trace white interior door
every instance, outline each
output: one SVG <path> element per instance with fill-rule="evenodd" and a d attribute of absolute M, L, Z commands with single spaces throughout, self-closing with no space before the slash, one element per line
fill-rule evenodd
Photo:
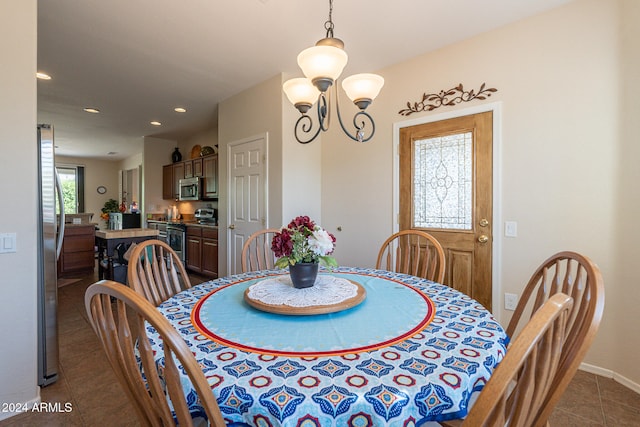
<path fill-rule="evenodd" d="M 267 134 L 229 144 L 228 171 L 229 217 L 228 240 L 228 274 L 236 274 L 241 272 L 241 253 L 243 244 L 251 234 L 266 227 L 267 221 L 266 175 L 267 171 L 266 156 Z"/>

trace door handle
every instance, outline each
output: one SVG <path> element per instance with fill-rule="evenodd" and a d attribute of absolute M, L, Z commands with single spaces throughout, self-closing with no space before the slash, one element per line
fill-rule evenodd
<path fill-rule="evenodd" d="M 235 229 L 235 225 L 233 224 L 229 225 L 228 228 L 232 230 Z"/>
<path fill-rule="evenodd" d="M 479 243 L 484 244 L 488 242 L 489 238 L 487 235 L 480 235 L 477 240 Z"/>
<path fill-rule="evenodd" d="M 485 218 L 483 218 L 479 221 L 479 225 L 482 227 L 487 227 L 489 225 L 489 221 Z"/>

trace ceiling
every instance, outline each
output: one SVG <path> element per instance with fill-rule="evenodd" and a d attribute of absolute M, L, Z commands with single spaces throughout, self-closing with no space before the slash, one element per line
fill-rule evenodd
<path fill-rule="evenodd" d="M 219 102 L 282 72 L 301 77 L 296 61 L 297 54 L 325 36 L 324 24 L 328 16 L 328 0 L 55 0 L 38 0 L 38 70 L 52 75 L 51 81 L 38 80 L 38 122 L 54 124 L 58 155 L 112 159 L 122 159 L 137 153 L 143 136 L 180 140 L 216 125 Z M 335 0 L 333 14 L 336 36 L 344 41 L 350 60 L 342 76 L 362 72 L 370 72 L 564 4 L 569 0 Z M 83 107 L 98 107 L 100 114 L 85 113 Z M 187 113 L 175 113 L 174 107 L 186 107 Z M 161 121 L 162 127 L 150 125 L 151 120 Z"/>

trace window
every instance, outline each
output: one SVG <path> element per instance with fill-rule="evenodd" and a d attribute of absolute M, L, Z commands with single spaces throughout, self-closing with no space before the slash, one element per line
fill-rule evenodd
<path fill-rule="evenodd" d="M 56 168 L 61 182 L 64 205 L 64 210 L 65 214 L 84 213 L 84 167 L 80 166 L 57 166 Z M 57 211 L 59 212 L 59 206 L 56 207 Z"/>
<path fill-rule="evenodd" d="M 454 229 L 471 230 L 472 196 L 472 140 L 473 136 L 471 132 L 464 133 L 419 140 L 414 141 L 414 168 L 413 183 L 414 211 L 413 226 L 423 228 Z"/>

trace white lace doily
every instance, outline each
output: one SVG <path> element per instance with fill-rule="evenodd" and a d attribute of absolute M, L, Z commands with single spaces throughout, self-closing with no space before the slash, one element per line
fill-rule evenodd
<path fill-rule="evenodd" d="M 293 307 L 307 307 L 329 305 L 337 304 L 354 297 L 357 295 L 358 289 L 355 284 L 346 279 L 323 274 L 317 276 L 315 284 L 311 287 L 299 289 L 294 287 L 289 276 L 279 276 L 272 278 L 265 279 L 250 286 L 248 290 L 248 297 L 266 304 L 275 305 L 285 305 Z"/>

